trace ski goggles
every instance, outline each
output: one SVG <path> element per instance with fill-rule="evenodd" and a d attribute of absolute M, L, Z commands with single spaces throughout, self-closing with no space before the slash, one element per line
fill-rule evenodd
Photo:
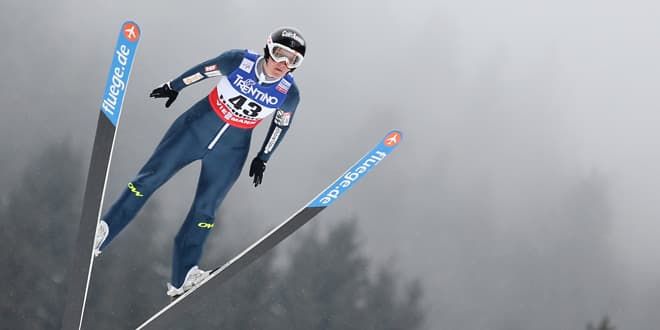
<path fill-rule="evenodd" d="M 286 61 L 287 67 L 290 69 L 294 69 L 300 66 L 304 58 L 301 54 L 294 50 L 288 47 L 274 42 L 269 38 L 267 43 L 267 47 L 270 55 L 272 59 L 279 63 Z"/>

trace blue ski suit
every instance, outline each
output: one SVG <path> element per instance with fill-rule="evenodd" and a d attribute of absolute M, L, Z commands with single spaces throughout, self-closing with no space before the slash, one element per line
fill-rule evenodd
<path fill-rule="evenodd" d="M 201 63 L 169 82 L 170 87 L 178 92 L 187 86 L 210 77 L 221 76 L 220 81 L 207 97 L 200 100 L 180 116 L 167 131 L 152 155 L 116 201 L 101 218 L 108 223 L 109 233 L 102 245 L 101 250 L 134 218 L 150 196 L 178 171 L 195 160 L 202 160 L 201 171 L 193 203 L 175 239 L 172 269 L 172 286 L 181 286 L 189 269 L 199 263 L 206 238 L 213 227 L 217 209 L 240 174 L 248 154 L 253 128 L 268 115 L 275 113 L 263 145 L 257 156 L 264 161 L 268 160 L 283 138 L 288 129 L 299 101 L 299 91 L 290 73 L 275 81 L 268 81 L 261 71 L 261 63 L 264 59 L 258 54 L 245 50 L 230 50 L 211 60 Z"/>

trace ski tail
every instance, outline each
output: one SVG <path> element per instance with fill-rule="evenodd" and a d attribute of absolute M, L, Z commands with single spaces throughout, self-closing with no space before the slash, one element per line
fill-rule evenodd
<path fill-rule="evenodd" d="M 83 202 L 82 211 L 74 253 L 67 277 L 67 290 L 66 303 L 62 320 L 62 330 L 81 329 L 93 263 L 93 242 L 97 224 L 99 220 L 116 133 L 126 89 L 140 36 L 140 30 L 137 24 L 131 21 L 126 21 L 122 25 L 113 55 L 113 59 L 108 76 L 98 119 Z"/>
<path fill-rule="evenodd" d="M 388 156 L 398 145 L 402 137 L 401 130 L 392 130 L 372 149 L 317 196 L 282 223 L 273 229 L 245 250 L 222 266 L 213 270 L 209 277 L 194 288 L 188 291 L 152 316 L 138 327 L 137 330 L 150 329 L 176 329 L 176 321 L 181 319 L 181 315 L 191 315 L 200 304 L 199 302 L 202 296 L 197 289 L 204 285 L 210 290 L 217 288 L 282 241 L 309 221 L 343 195 L 378 164 Z"/>

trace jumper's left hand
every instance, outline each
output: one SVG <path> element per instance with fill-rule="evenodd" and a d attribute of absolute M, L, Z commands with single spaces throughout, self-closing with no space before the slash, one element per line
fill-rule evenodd
<path fill-rule="evenodd" d="M 262 160 L 257 156 L 252 161 L 250 168 L 249 175 L 250 177 L 254 177 L 253 182 L 255 187 L 262 183 L 263 175 L 265 171 L 266 167 L 266 162 Z"/>

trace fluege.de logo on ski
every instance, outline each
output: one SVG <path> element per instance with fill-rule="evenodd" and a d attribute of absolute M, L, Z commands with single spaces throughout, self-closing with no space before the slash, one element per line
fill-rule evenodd
<path fill-rule="evenodd" d="M 397 130 L 392 130 L 380 142 L 380 143 L 359 161 L 324 191 L 313 200 L 309 205 L 311 207 L 325 207 L 331 204 L 349 189 L 362 177 L 367 173 L 388 155 L 393 150 L 397 147 L 401 140 L 402 136 L 401 132 Z"/>
<path fill-rule="evenodd" d="M 132 65 L 134 53 L 140 36 L 140 31 L 138 26 L 132 22 L 128 22 L 123 25 L 115 50 L 113 61 L 111 66 L 101 107 L 102 112 L 109 118 L 114 125 L 116 125 L 123 100 L 128 79 L 128 73 Z"/>
<path fill-rule="evenodd" d="M 387 153 L 379 150 L 375 150 L 363 159 L 355 166 L 348 171 L 338 180 L 334 183 L 332 187 L 323 192 L 317 200 L 312 204 L 320 206 L 326 206 L 335 200 L 365 173 L 370 170 L 370 168 L 376 165 L 386 157 Z"/>
<path fill-rule="evenodd" d="M 120 103 L 120 93 L 122 96 L 126 86 L 126 83 L 123 79 L 125 76 L 127 60 L 130 53 L 130 49 L 124 45 L 121 45 L 116 51 L 116 56 L 115 60 L 119 65 L 115 66 L 110 77 L 111 83 L 105 95 L 102 105 L 103 110 L 109 115 L 114 116 L 117 108 L 119 108 L 118 103 Z"/>

